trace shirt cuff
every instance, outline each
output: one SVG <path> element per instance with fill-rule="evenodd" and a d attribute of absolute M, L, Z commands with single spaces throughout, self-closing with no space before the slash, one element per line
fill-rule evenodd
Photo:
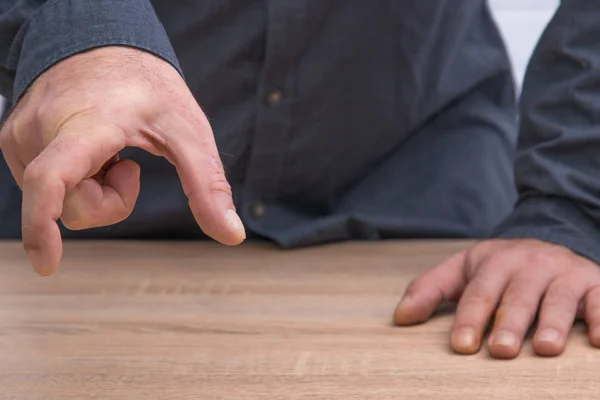
<path fill-rule="evenodd" d="M 39 75 L 56 63 L 77 53 L 102 46 L 117 45 L 129 46 L 147 51 L 167 61 L 182 73 L 170 41 L 149 0 L 95 0 L 91 1 L 71 0 L 48 0 L 28 22 L 25 28 L 12 97 L 15 102 Z"/>
<path fill-rule="evenodd" d="M 501 239 L 535 239 L 566 247 L 578 254 L 600 264 L 600 227 L 593 219 L 571 200 L 556 196 L 533 196 L 522 198 L 511 214 L 495 230 L 493 237 Z"/>

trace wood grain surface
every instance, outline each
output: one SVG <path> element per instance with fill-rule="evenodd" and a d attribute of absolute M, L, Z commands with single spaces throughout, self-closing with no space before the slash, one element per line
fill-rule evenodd
<path fill-rule="evenodd" d="M 600 398 L 600 354 L 588 346 L 584 326 L 576 327 L 565 355 L 557 358 L 534 357 L 528 345 L 519 359 L 508 361 L 493 360 L 484 352 L 468 357 L 451 354 L 447 342 L 453 313 L 442 313 L 427 324 L 408 328 L 392 327 L 391 316 L 395 305 L 409 281 L 450 254 L 469 245 L 465 242 L 421 242 L 347 243 L 285 252 L 267 244 L 244 244 L 236 249 L 208 243 L 67 242 L 60 272 L 49 278 L 38 278 L 29 267 L 19 243 L 0 243 L 0 399 L 22 400 L 237 399 L 574 399 L 580 400 Z"/>

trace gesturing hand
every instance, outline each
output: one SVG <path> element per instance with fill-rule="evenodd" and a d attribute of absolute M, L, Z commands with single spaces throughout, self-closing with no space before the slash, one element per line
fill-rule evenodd
<path fill-rule="evenodd" d="M 40 76 L 21 100 L 0 132 L 0 145 L 13 175 L 23 192 L 22 217 L 23 243 L 33 266 L 40 275 L 49 275 L 58 267 L 62 254 L 62 241 L 56 221 L 60 219 L 68 229 L 77 230 L 114 224 L 128 217 L 133 209 L 139 193 L 139 166 L 131 160 L 119 160 L 118 153 L 126 147 L 137 147 L 167 159 L 176 167 L 193 214 L 204 233 L 227 245 L 238 245 L 245 237 L 244 228 L 234 209 L 230 187 L 224 174 L 210 125 L 178 72 L 166 62 L 146 52 L 124 47 L 106 47 L 73 56 L 55 65 Z"/>
<path fill-rule="evenodd" d="M 538 355 L 553 356 L 561 354 L 565 348 L 568 336 L 576 317 L 584 318 L 589 328 L 589 339 L 593 345 L 600 346 L 600 267 L 592 262 L 575 254 L 566 248 L 535 240 L 488 240 L 480 243 L 469 249 L 454 256 L 435 268 L 414 280 L 409 286 L 403 299 L 395 310 L 395 322 L 401 326 L 423 322 L 429 319 L 439 304 L 446 301 L 458 301 L 457 312 L 451 334 L 451 346 L 457 353 L 472 354 L 479 351 L 486 328 L 493 317 L 493 327 L 488 340 L 488 351 L 492 356 L 500 358 L 514 358 L 521 352 L 524 337 L 538 314 L 538 321 L 533 340 L 533 348 Z"/>

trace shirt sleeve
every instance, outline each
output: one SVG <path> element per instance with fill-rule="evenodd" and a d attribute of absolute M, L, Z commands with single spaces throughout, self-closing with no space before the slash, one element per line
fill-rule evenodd
<path fill-rule="evenodd" d="M 181 72 L 175 54 L 167 36 L 149 0 L 1 0 L 0 5 L 0 94 L 13 103 L 42 72 L 61 60 L 83 51 L 102 46 L 115 45 L 130 46 L 150 52 L 166 60 Z"/>
<path fill-rule="evenodd" d="M 529 64 L 520 101 L 520 134 L 515 169 L 519 199 L 512 214 L 497 229 L 494 236 L 500 238 L 534 238 L 565 246 L 600 264 L 600 22 L 600 1 L 580 0 L 563 0 L 537 45 Z"/>

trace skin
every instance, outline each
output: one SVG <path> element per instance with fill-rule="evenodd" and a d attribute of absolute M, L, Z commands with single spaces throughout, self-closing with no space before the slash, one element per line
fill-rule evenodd
<path fill-rule="evenodd" d="M 111 225 L 126 219 L 132 212 L 139 193 L 139 166 L 131 160 L 120 160 L 119 153 L 124 147 L 138 147 L 170 161 L 176 168 L 191 209 L 201 229 L 212 238 L 226 245 L 237 245 L 245 239 L 244 227 L 236 213 L 210 125 L 178 72 L 168 63 L 148 53 L 125 47 L 106 47 L 75 55 L 55 65 L 39 76 L 21 99 L 0 131 L 0 147 L 17 183 L 23 191 L 22 218 L 23 244 L 33 267 L 42 276 L 50 275 L 58 268 L 62 255 L 62 241 L 57 221 L 74 230 Z M 459 354 L 472 354 L 481 350 L 487 325 L 494 324 L 486 346 L 493 357 L 514 358 L 520 353 L 524 337 L 537 315 L 538 324 L 533 340 L 534 351 L 539 355 L 554 356 L 564 352 L 568 335 L 576 318 L 584 318 L 588 326 L 590 343 L 600 347 L 600 270 L 597 265 L 563 247 L 535 240 L 491 240 L 482 242 L 454 256 L 412 282 L 395 311 L 395 323 L 403 326 L 426 322 L 442 302 L 458 302 L 457 313 L 451 332 L 450 346 Z"/>
<path fill-rule="evenodd" d="M 191 210 L 201 229 L 212 238 L 226 245 L 237 245 L 245 239 L 244 228 L 235 210 L 230 189 L 217 150 L 210 124 L 180 75 L 170 64 L 148 53 L 125 47 L 105 47 L 76 55 L 57 64 L 38 77 L 18 103 L 0 132 L 0 146 L 13 175 L 23 192 L 22 215 L 22 234 L 24 247 L 35 270 L 44 277 L 51 274 L 58 268 L 62 255 L 62 240 L 57 222 L 59 218 L 68 229 L 78 230 L 115 224 L 127 218 L 133 210 L 140 190 L 140 168 L 133 160 L 119 160 L 119 152 L 126 147 L 138 147 L 158 156 L 164 157 L 176 167 Z"/>
<path fill-rule="evenodd" d="M 520 355 L 525 337 L 537 316 L 537 322 L 532 344 L 534 352 L 541 356 L 559 356 L 565 349 L 568 337 L 576 318 L 584 319 L 589 329 L 589 339 L 592 346 L 600 347 L 600 268 L 591 261 L 576 254 L 564 247 L 536 240 L 484 240 L 469 249 L 455 255 L 411 282 L 402 301 L 397 306 L 394 317 L 396 324 L 403 326 L 422 323 L 430 319 L 437 307 L 444 302 L 457 302 L 457 311 L 450 335 L 450 346 L 458 354 L 473 354 L 479 352 L 484 343 L 484 334 L 489 324 L 493 324 L 487 343 L 487 350 L 493 358 L 511 359 Z"/>

